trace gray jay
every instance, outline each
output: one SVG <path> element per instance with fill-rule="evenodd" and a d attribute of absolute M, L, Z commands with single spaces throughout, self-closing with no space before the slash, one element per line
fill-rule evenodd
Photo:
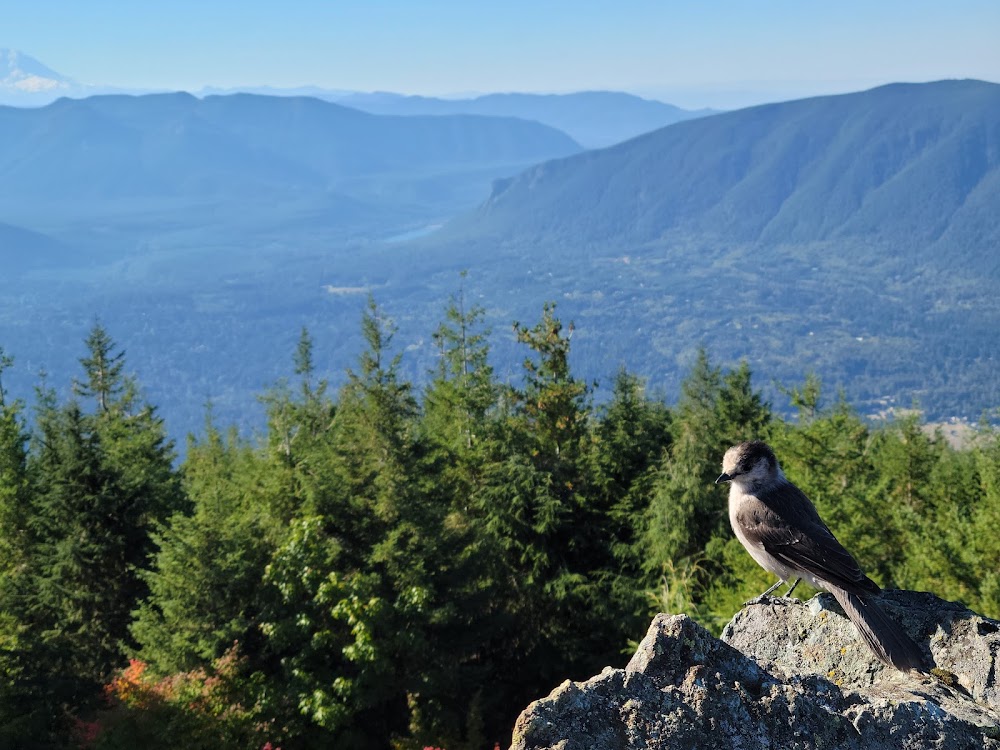
<path fill-rule="evenodd" d="M 784 581 L 790 585 L 789 594 L 801 578 L 834 596 L 867 645 L 881 661 L 902 671 L 925 668 L 920 648 L 877 604 L 875 598 L 881 591 L 878 585 L 864 574 L 853 557 L 837 540 L 819 516 L 813 504 L 806 495 L 785 477 L 770 447 L 761 441 L 749 441 L 732 447 L 724 455 L 721 474 L 715 483 L 730 482 L 729 514 L 732 527 L 738 539 L 757 563 L 781 579 L 760 597 L 768 594 Z"/>

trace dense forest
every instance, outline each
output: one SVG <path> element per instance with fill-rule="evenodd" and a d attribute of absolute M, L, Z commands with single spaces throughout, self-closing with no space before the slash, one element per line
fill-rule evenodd
<path fill-rule="evenodd" d="M 312 337 L 303 330 L 286 379 L 261 396 L 268 417 L 266 435 L 254 441 L 215 423 L 209 410 L 202 434 L 189 438 L 182 462 L 155 407 L 146 402 L 117 342 L 98 324 L 85 342 L 79 379 L 67 399 L 43 379 L 32 407 L 0 391 L 0 748 L 436 748 L 483 750 L 506 744 L 517 712 L 567 678 L 580 679 L 622 662 L 655 611 L 686 612 L 717 632 L 743 603 L 773 582 L 742 549 L 729 530 L 724 489 L 713 485 L 725 448 L 746 438 L 770 440 L 787 474 L 811 496 L 834 532 L 882 586 L 929 590 L 997 618 L 1000 613 L 1000 442 L 987 426 L 959 450 L 911 416 L 875 426 L 863 420 L 843 398 L 826 399 L 813 376 L 786 390 L 798 415 L 782 419 L 755 389 L 746 363 L 720 368 L 703 351 L 670 404 L 647 395 L 641 380 L 622 370 L 605 398 L 570 371 L 571 332 L 548 304 L 537 323 L 512 326 L 525 360 L 516 384 L 502 382 L 491 369 L 483 312 L 458 293 L 433 336 L 439 365 L 420 393 L 401 376 L 391 323 L 371 299 L 360 322 L 366 346 L 336 394 L 314 368 Z M 0 377 L 12 361 L 0 350 Z"/>

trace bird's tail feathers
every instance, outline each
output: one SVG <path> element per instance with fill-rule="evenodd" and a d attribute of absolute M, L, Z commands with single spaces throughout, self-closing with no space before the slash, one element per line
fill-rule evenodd
<path fill-rule="evenodd" d="M 907 671 L 912 669 L 925 670 L 924 658 L 920 649 L 901 627 L 882 610 L 873 598 L 866 596 L 860 596 L 834 587 L 832 592 L 847 616 L 853 622 L 863 639 L 871 650 L 881 661 L 902 671 Z"/>

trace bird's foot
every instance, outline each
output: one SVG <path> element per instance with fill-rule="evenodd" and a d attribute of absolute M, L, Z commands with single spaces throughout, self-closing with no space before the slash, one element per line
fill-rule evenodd
<path fill-rule="evenodd" d="M 791 595 L 802 578 L 796 578 L 790 585 L 783 596 L 773 597 L 769 595 L 782 585 L 783 581 L 780 579 L 773 585 L 760 595 L 744 603 L 744 607 L 764 603 L 774 604 L 776 602 L 780 602 L 784 603 L 792 599 Z"/>
<path fill-rule="evenodd" d="M 745 602 L 742 606 L 747 607 L 757 605 L 775 606 L 776 605 L 787 605 L 799 601 L 796 597 L 782 596 L 775 596 L 765 593 Z"/>

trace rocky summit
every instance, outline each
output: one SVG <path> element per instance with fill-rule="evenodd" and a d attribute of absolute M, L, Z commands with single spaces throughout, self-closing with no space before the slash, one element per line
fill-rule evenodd
<path fill-rule="evenodd" d="M 901 673 L 882 664 L 869 652 L 830 595 L 822 594 L 804 602 L 796 599 L 768 599 L 744 607 L 725 628 L 719 640 L 686 615 L 657 615 L 628 665 L 623 669 L 606 668 L 601 674 L 583 682 L 564 682 L 547 697 L 534 702 L 521 714 L 515 726 L 512 750 L 661 750 L 677 748 L 855 748 L 865 750 L 938 747 L 951 749 L 1000 748 L 1000 683 L 996 670 L 1000 647 L 1000 623 L 924 592 L 885 592 L 880 603 L 922 647 L 933 666 L 929 673 Z"/>

